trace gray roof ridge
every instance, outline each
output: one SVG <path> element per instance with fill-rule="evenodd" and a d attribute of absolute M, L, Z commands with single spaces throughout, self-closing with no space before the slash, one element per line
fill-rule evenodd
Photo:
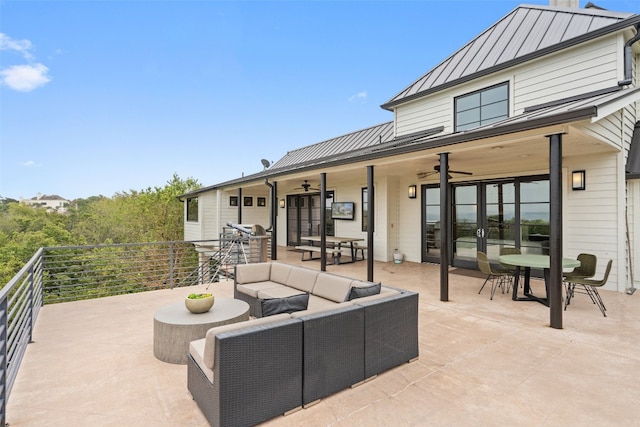
<path fill-rule="evenodd" d="M 640 21 L 640 15 L 635 13 L 615 12 L 599 9 L 584 9 L 535 5 L 519 5 L 472 39 L 411 83 L 383 104 L 381 108 L 391 110 L 396 105 L 419 98 L 427 94 L 439 91 L 453 86 L 532 59 L 538 56 L 559 50 L 578 42 L 583 42 L 585 37 L 591 38 L 619 30 Z M 514 57 L 484 68 L 480 68 L 467 74 L 463 73 L 451 80 L 435 83 L 448 65 L 458 56 L 464 56 L 466 51 L 472 52 L 475 44 L 479 43 L 484 44 L 493 31 L 507 21 L 512 20 L 517 11 L 536 10 L 544 12 L 569 13 L 574 16 L 579 15 L 617 19 L 619 21 L 590 30 L 582 34 L 537 49 L 525 54 L 520 54 L 520 48 Z M 465 64 L 460 60 L 454 69 L 461 65 L 466 70 L 471 61 Z M 431 87 L 423 88 L 431 76 L 438 74 L 435 78 L 431 79 Z M 478 55 L 476 51 L 472 56 Z"/>
<path fill-rule="evenodd" d="M 312 147 L 331 142 L 338 139 L 347 137 L 351 135 L 354 135 L 365 132 L 369 130 L 385 126 L 391 124 L 393 124 L 393 120 L 388 121 L 374 125 L 358 130 L 334 137 L 321 141 L 307 145 L 288 151 L 285 156 L 289 154 L 295 153 L 300 151 L 308 149 Z"/>

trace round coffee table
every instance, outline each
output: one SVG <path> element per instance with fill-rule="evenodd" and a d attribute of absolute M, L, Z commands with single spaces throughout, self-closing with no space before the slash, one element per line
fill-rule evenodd
<path fill-rule="evenodd" d="M 204 338 L 208 330 L 217 326 L 249 320 L 249 306 L 246 302 L 230 298 L 216 298 L 213 307 L 206 313 L 194 314 L 188 311 L 183 302 L 171 304 L 163 307 L 156 311 L 154 315 L 154 355 L 161 361 L 178 364 L 186 364 L 187 360 L 190 342 L 196 340 Z"/>

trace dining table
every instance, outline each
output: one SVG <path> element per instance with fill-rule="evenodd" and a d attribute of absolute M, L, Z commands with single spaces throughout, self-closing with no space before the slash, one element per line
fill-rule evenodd
<path fill-rule="evenodd" d="M 353 243 L 360 241 L 364 241 L 364 238 L 356 237 L 325 236 L 325 243 L 330 244 L 337 249 L 342 249 L 342 246 L 348 244 L 350 251 L 351 257 L 351 261 L 341 261 L 341 252 L 337 252 L 336 257 L 336 264 L 355 262 L 356 258 L 356 249 Z M 321 236 L 317 235 L 313 236 L 307 236 L 301 237 L 301 240 L 306 240 L 310 242 L 321 242 Z"/>
<path fill-rule="evenodd" d="M 536 301 L 549 307 L 549 302 L 548 298 L 549 292 L 549 281 L 550 255 L 528 254 L 509 254 L 499 256 L 498 260 L 503 264 L 515 267 L 512 297 L 513 301 Z M 546 297 L 536 296 L 532 294 L 530 286 L 531 268 L 543 270 Z M 574 268 L 581 265 L 580 261 L 576 259 L 562 257 L 562 269 Z M 524 281 L 523 292 L 524 296 L 518 298 L 519 277 L 521 268 L 524 268 Z"/>

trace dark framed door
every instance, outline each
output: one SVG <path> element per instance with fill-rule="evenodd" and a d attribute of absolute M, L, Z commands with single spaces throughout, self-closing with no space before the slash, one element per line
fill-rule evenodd
<path fill-rule="evenodd" d="M 452 229 L 450 233 L 452 237 L 450 258 L 453 266 L 473 269 L 477 269 L 477 251 L 486 252 L 490 260 L 497 260 L 502 247 L 519 247 L 523 253 L 548 253 L 549 201 L 549 184 L 547 175 L 502 180 L 459 183 L 451 186 L 452 195 L 451 224 Z M 427 185 L 422 187 L 423 249 L 422 261 L 440 263 L 440 190 L 438 185 Z"/>
<path fill-rule="evenodd" d="M 320 235 L 321 228 L 320 213 L 321 206 L 319 193 L 308 194 L 287 195 L 287 245 L 290 246 L 300 245 L 303 237 Z M 328 214 L 326 219 L 327 223 L 326 225 L 327 235 L 333 235 L 333 222 L 330 215 L 331 205 L 333 198 L 333 191 L 329 191 L 325 194 L 327 198 L 326 202 Z"/>

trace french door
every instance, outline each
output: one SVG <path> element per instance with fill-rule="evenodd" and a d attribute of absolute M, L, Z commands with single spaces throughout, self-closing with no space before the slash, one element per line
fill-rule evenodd
<path fill-rule="evenodd" d="M 300 245 L 302 237 L 320 235 L 321 228 L 320 213 L 321 206 L 319 192 L 314 194 L 299 194 L 287 196 L 287 245 L 290 246 Z M 326 209 L 328 213 L 326 216 L 326 235 L 333 235 L 333 222 L 331 218 L 331 206 L 333 199 L 333 191 L 327 191 Z"/>
<path fill-rule="evenodd" d="M 453 266 L 467 268 L 477 268 L 477 251 L 486 252 L 490 260 L 497 260 L 502 247 L 519 247 L 524 253 L 548 253 L 549 195 L 548 177 L 532 177 L 493 181 L 474 182 L 455 184 L 451 185 L 451 227 L 450 258 Z M 440 262 L 440 190 L 438 186 L 431 185 L 422 187 L 423 213 L 423 262 Z"/>

